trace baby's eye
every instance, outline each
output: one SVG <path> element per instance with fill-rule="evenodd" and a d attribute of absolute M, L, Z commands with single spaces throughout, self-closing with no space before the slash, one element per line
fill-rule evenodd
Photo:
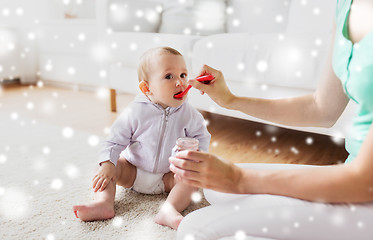
<path fill-rule="evenodd" d="M 186 78 L 187 76 L 187 74 L 183 73 L 179 76 L 182 78 Z"/>
<path fill-rule="evenodd" d="M 172 74 L 168 74 L 164 77 L 167 79 L 172 79 L 173 78 Z"/>

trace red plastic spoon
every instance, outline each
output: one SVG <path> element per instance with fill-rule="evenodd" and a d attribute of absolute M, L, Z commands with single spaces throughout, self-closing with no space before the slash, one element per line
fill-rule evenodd
<path fill-rule="evenodd" d="M 212 75 L 202 75 L 204 76 L 200 76 L 194 79 L 205 84 L 211 83 L 209 82 L 214 79 L 214 76 Z M 190 85 L 188 85 L 186 89 L 180 93 L 174 95 L 175 98 L 181 98 L 185 95 L 186 95 L 188 91 L 189 91 L 192 86 Z"/>

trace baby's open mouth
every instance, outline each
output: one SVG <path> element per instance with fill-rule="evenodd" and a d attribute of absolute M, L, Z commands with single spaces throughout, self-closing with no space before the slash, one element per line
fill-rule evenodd
<path fill-rule="evenodd" d="M 179 91 L 178 93 L 174 94 L 174 98 L 182 98 L 183 96 L 182 92 L 184 91 Z"/>
<path fill-rule="evenodd" d="M 178 93 L 174 95 L 174 98 L 180 99 L 184 98 L 182 97 L 185 96 L 191 88 L 193 86 L 189 85 L 188 84 L 187 89 L 186 87 L 183 91 L 179 92 Z"/>

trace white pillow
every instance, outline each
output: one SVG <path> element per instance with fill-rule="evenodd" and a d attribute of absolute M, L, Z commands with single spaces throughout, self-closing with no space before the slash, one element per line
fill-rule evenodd
<path fill-rule="evenodd" d="M 161 33 L 187 34 L 190 34 L 195 35 L 194 26 L 193 11 L 191 8 L 171 8 L 171 9 L 164 11 L 164 12 L 162 16 L 162 22 L 159 31 Z"/>
<path fill-rule="evenodd" d="M 291 3 L 289 15 L 289 19 L 287 28 L 287 32 L 293 34 L 295 33 L 303 35 L 309 33 L 309 36 L 320 37 L 326 34 L 330 34 L 333 26 L 333 22 L 335 15 L 336 1 L 314 0 L 310 1 L 292 0 Z"/>
<path fill-rule="evenodd" d="M 168 46 L 173 48 L 179 51 L 183 55 L 187 65 L 188 70 L 191 64 L 190 53 L 192 50 L 192 44 L 201 37 L 195 36 L 189 36 L 173 34 L 164 34 L 144 33 L 140 33 L 124 32 L 122 33 L 115 33 L 107 35 L 107 41 L 117 43 L 117 48 L 110 50 L 111 55 L 115 60 L 123 63 L 123 65 L 132 67 L 137 69 L 138 61 L 143 53 L 151 48 L 163 46 Z"/>
<path fill-rule="evenodd" d="M 227 17 L 227 32 L 232 33 L 277 33 L 285 31 L 287 22 L 289 5 L 286 1 L 276 0 L 228 0 Z"/>
<path fill-rule="evenodd" d="M 69 2 L 66 4 L 62 4 L 65 17 L 68 17 L 65 15 L 69 15 L 73 18 L 94 19 L 96 14 L 95 12 L 95 8 L 96 0 L 90 0 L 88 1 L 80 1 L 82 2 L 74 1 Z"/>
<path fill-rule="evenodd" d="M 192 35 L 209 35 L 214 34 L 221 33 L 225 32 L 225 22 L 226 18 L 225 16 L 226 4 L 224 0 L 195 0 L 193 7 L 175 7 L 167 9 L 163 14 L 162 19 L 162 23 L 160 28 L 160 32 L 165 33 L 189 34 Z"/>
<path fill-rule="evenodd" d="M 316 88 L 316 85 L 324 67 L 328 51 L 328 45 L 316 48 L 314 42 L 309 40 L 307 37 L 298 35 L 285 35 L 283 40 L 278 39 L 278 34 L 263 34 L 255 35 L 248 33 L 233 34 L 231 33 L 205 37 L 194 44 L 192 65 L 193 75 L 198 75 L 203 64 L 207 64 L 222 71 L 228 81 L 243 82 L 248 85 L 253 84 L 265 84 L 275 86 L 308 89 L 312 90 Z M 312 54 L 314 50 L 318 54 Z"/>
<path fill-rule="evenodd" d="M 172 8 L 176 8 L 180 7 L 185 8 L 189 8 L 194 6 L 195 1 L 199 1 L 197 0 L 152 0 L 155 1 L 161 1 L 163 3 L 164 9 L 165 10 Z"/>
<path fill-rule="evenodd" d="M 161 18 L 162 6 L 162 2 L 153 1 L 133 0 L 109 0 L 108 9 L 107 8 L 108 14 L 108 28 L 115 32 L 157 32 L 159 27 Z"/>
<path fill-rule="evenodd" d="M 268 70 L 264 72 L 263 82 L 272 85 L 287 87 L 294 87 L 313 90 L 316 89 L 317 83 L 324 69 L 328 52 L 329 52 L 329 44 L 325 43 L 321 46 L 315 45 L 314 41 L 306 36 L 295 34 L 285 34 L 283 40 L 277 40 L 275 36 L 269 45 L 265 46 L 266 50 L 259 53 L 258 60 L 264 60 L 268 65 Z M 258 47 L 263 49 L 263 45 Z"/>
<path fill-rule="evenodd" d="M 194 44 L 193 48 L 192 75 L 198 75 L 203 65 L 206 64 L 222 71 L 225 77 L 231 81 L 236 81 L 243 82 L 248 76 L 247 66 L 245 65 L 248 59 L 255 58 L 256 53 L 252 47 L 253 43 L 251 34 L 219 34 L 202 38 Z"/>

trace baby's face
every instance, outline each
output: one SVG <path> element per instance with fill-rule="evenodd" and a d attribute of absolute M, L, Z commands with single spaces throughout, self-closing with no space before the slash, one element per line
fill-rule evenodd
<path fill-rule="evenodd" d="M 152 101 L 159 104 L 164 108 L 169 106 L 173 107 L 177 107 L 181 105 L 185 100 L 186 96 L 179 98 L 175 98 L 175 94 L 179 93 L 185 89 L 187 85 L 187 71 L 185 62 L 183 56 L 175 55 L 169 53 L 165 53 L 156 57 L 151 60 L 150 68 L 148 71 L 148 81 L 150 94 L 148 96 Z"/>

